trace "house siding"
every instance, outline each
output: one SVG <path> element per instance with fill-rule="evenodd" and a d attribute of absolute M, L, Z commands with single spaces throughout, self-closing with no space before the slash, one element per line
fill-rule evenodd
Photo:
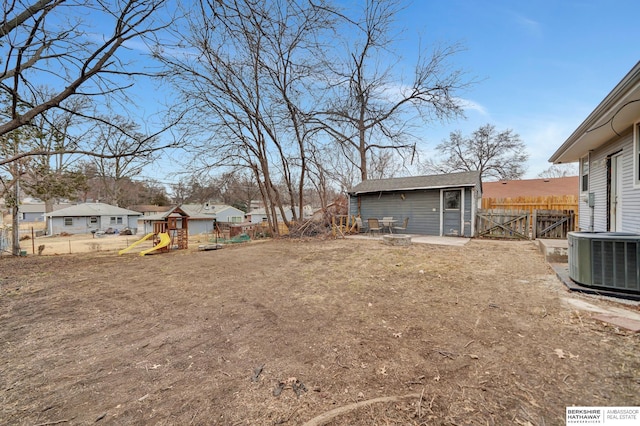
<path fill-rule="evenodd" d="M 44 220 L 44 212 L 23 212 L 25 213 L 21 213 L 20 221 L 23 222 L 43 222 Z"/>
<path fill-rule="evenodd" d="M 189 235 L 205 234 L 209 234 L 213 233 L 213 222 L 214 218 L 208 219 L 193 219 L 189 218 L 188 221 L 188 231 Z"/>
<path fill-rule="evenodd" d="M 622 222 L 623 232 L 627 232 L 640 233 L 640 207 L 640 187 L 634 186 L 634 168 L 636 165 L 634 161 L 633 140 L 629 135 L 626 151 L 623 160 L 623 177 L 622 200 Z"/>
<path fill-rule="evenodd" d="M 52 217 L 50 222 L 52 234 L 59 234 L 63 232 L 71 234 L 86 234 L 98 230 L 105 230 L 109 228 L 120 231 L 127 227 L 131 229 L 135 235 L 137 231 L 138 224 L 136 216 L 109 215 L 107 216 L 93 216 L 97 218 L 97 224 L 93 225 L 90 222 L 90 216 L 66 216 L 72 218 L 72 225 L 68 226 L 64 224 L 65 217 Z M 122 224 L 110 224 L 110 220 L 111 216 L 122 217 Z"/>
<path fill-rule="evenodd" d="M 237 209 L 233 207 L 229 207 L 222 210 L 216 213 L 216 217 L 219 222 L 226 222 L 230 223 L 234 222 L 234 218 L 238 218 L 241 220 L 235 222 L 244 222 L 245 213 L 241 210 Z"/>
<path fill-rule="evenodd" d="M 620 152 L 622 168 L 622 193 L 620 194 L 622 214 L 621 231 L 626 232 L 640 233 L 640 217 L 637 213 L 640 209 L 640 188 L 634 188 L 633 177 L 634 158 L 632 133 L 627 133 L 620 138 L 599 148 L 591 153 L 589 191 L 595 194 L 595 205 L 592 210 L 588 205 L 588 193 L 581 193 L 579 207 L 579 226 L 581 230 L 586 231 L 604 232 L 608 231 L 607 222 L 608 213 L 607 172 L 607 157 L 616 153 Z M 593 215 L 593 229 L 591 229 L 591 219 Z"/>

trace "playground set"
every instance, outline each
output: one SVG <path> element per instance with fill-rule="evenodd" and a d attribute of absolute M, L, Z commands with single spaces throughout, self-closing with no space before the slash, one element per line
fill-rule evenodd
<path fill-rule="evenodd" d="M 168 252 L 172 249 L 188 249 L 188 214 L 178 207 L 177 207 L 163 214 L 161 219 L 153 221 L 153 232 L 148 233 L 144 237 L 117 253 L 120 255 L 126 253 L 145 241 L 152 239 L 153 247 L 144 250 L 139 253 L 142 256 L 152 253 L 161 253 Z"/>

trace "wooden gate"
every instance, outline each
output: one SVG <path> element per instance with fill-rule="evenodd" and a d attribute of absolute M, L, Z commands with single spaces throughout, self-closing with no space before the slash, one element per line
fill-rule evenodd
<path fill-rule="evenodd" d="M 538 238 L 549 239 L 566 239 L 569 232 L 574 231 L 576 223 L 576 217 L 573 210 L 535 210 L 531 213 L 527 211 L 501 210 L 479 210 L 477 214 L 477 236 L 487 238 L 518 239 L 534 239 Z"/>
<path fill-rule="evenodd" d="M 535 210 L 533 214 L 532 225 L 533 227 L 532 234 L 534 238 L 553 239 L 566 239 L 569 232 L 573 231 L 575 227 L 575 215 L 573 210 Z"/>
<path fill-rule="evenodd" d="M 530 221 L 530 217 L 529 212 L 485 210 L 479 210 L 477 214 L 477 228 L 478 237 L 488 238 L 517 239 L 529 239 Z"/>

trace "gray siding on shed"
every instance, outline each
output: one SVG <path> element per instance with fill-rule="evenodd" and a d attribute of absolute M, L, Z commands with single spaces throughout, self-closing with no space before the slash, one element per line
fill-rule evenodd
<path fill-rule="evenodd" d="M 410 234 L 431 235 L 439 236 L 452 233 L 449 229 L 445 232 L 443 224 L 443 190 L 457 190 L 462 192 L 461 209 L 456 212 L 454 218 L 447 214 L 447 220 L 451 221 L 450 228 L 455 222 L 455 235 L 472 236 L 475 230 L 474 222 L 480 190 L 479 171 L 446 174 L 370 180 L 361 182 L 349 191 L 349 215 L 360 216 L 365 224 L 368 218 L 383 218 L 391 215 L 399 225 L 406 218 L 410 219 L 405 232 Z"/>
<path fill-rule="evenodd" d="M 352 214 L 358 215 L 358 202 L 356 198 L 360 197 L 360 216 L 365 223 L 368 218 L 377 218 L 381 219 L 386 216 L 393 216 L 399 223 L 406 217 L 410 217 L 406 233 L 429 235 L 440 235 L 440 195 L 439 190 L 417 190 L 415 191 L 361 194 L 357 196 L 352 196 L 351 201 L 356 204 L 352 208 Z M 401 194 L 405 197 L 403 201 Z"/>
<path fill-rule="evenodd" d="M 621 197 L 622 219 L 622 232 L 640 233 L 640 188 L 634 187 L 633 180 L 634 154 L 632 132 L 624 135 L 620 138 L 593 151 L 591 155 L 589 191 L 595 193 L 595 206 L 593 210 L 593 230 L 597 232 L 607 231 L 608 202 L 607 181 L 607 157 L 621 151 L 622 170 L 622 192 Z M 592 212 L 587 203 L 587 193 L 581 193 L 581 199 L 579 203 L 579 229 L 586 231 L 590 230 Z"/>

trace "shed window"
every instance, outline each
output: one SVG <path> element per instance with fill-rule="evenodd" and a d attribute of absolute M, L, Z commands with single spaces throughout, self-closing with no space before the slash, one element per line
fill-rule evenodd
<path fill-rule="evenodd" d="M 73 218 L 71 217 L 64 217 L 64 226 L 73 226 Z"/>
<path fill-rule="evenodd" d="M 583 157 L 580 161 L 580 168 L 581 184 L 580 188 L 583 193 L 589 190 L 589 156 Z"/>
<path fill-rule="evenodd" d="M 461 199 L 461 191 L 456 190 L 454 191 L 444 191 L 444 205 L 446 210 L 459 210 L 461 203 L 460 197 Z"/>

